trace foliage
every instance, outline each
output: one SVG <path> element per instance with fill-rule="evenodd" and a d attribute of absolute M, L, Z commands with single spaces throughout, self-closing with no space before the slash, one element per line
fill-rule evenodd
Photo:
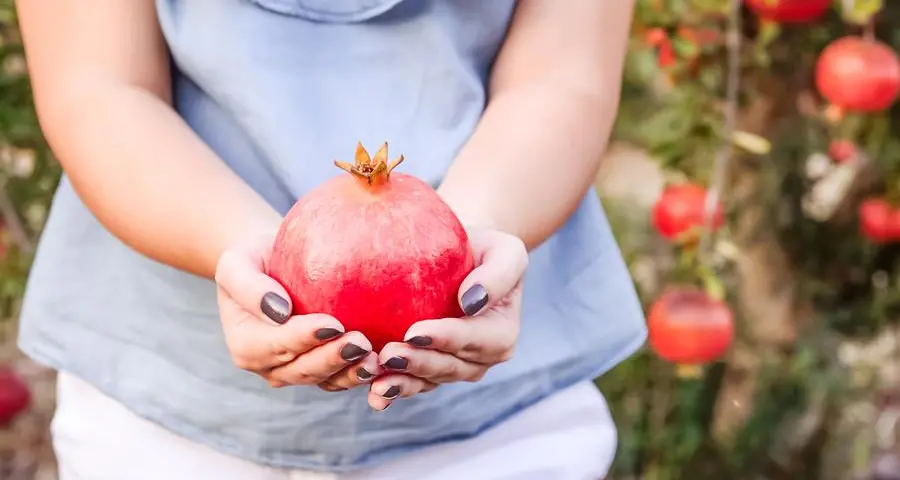
<path fill-rule="evenodd" d="M 897 446 L 875 438 L 871 425 L 848 430 L 848 412 L 865 405 L 876 419 L 886 406 L 877 403 L 885 381 L 878 368 L 846 360 L 848 350 L 858 358 L 891 335 L 900 310 L 900 246 L 875 244 L 859 234 L 857 207 L 865 197 L 885 194 L 895 200 L 900 178 L 900 140 L 895 133 L 900 107 L 883 112 L 837 116 L 816 91 L 814 75 L 817 56 L 830 41 L 845 35 L 873 35 L 897 49 L 900 45 L 900 3 L 836 1 L 827 15 L 810 23 L 778 25 L 759 19 L 744 5 L 732 33 L 739 37 L 739 89 L 737 134 L 725 123 L 730 15 L 728 0 L 638 0 L 616 137 L 647 148 L 670 180 L 713 184 L 715 159 L 729 143 L 738 146 L 722 189 L 728 210 L 729 226 L 714 236 L 710 254 L 738 317 L 741 336 L 728 359 L 707 369 L 701 379 L 683 379 L 648 350 L 626 362 L 599 382 L 614 406 L 621 439 L 615 478 L 849 478 L 864 474 L 870 457 Z M 748 299 L 746 276 L 750 270 L 773 270 L 771 291 L 791 296 L 791 310 L 777 320 L 794 334 L 787 340 L 765 338 L 754 302 L 768 301 L 780 294 Z M 860 157 L 840 166 L 826 156 L 830 141 L 846 139 L 856 143 Z M 764 249 L 782 254 L 748 267 L 741 256 Z M 639 257 L 653 244 L 621 242 L 627 255 Z M 684 281 L 670 265 L 659 267 L 664 283 Z M 670 245 L 667 253 L 678 258 L 693 253 L 691 248 Z M 660 292 L 641 289 L 647 304 Z M 750 412 L 728 415 L 741 408 L 738 402 L 749 404 Z M 845 185 L 835 180 L 843 175 L 850 180 Z M 816 161 L 821 173 L 810 172 Z"/>

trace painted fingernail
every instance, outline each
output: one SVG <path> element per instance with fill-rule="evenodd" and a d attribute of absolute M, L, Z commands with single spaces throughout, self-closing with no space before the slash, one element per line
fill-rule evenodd
<path fill-rule="evenodd" d="M 405 370 L 408 366 L 408 359 L 401 357 L 393 357 L 384 363 L 385 367 L 392 370 Z"/>
<path fill-rule="evenodd" d="M 316 338 L 320 340 L 326 340 L 334 338 L 342 334 L 343 332 L 337 329 L 331 328 L 320 328 L 315 333 Z"/>
<path fill-rule="evenodd" d="M 464 312 L 467 316 L 473 316 L 483 309 L 488 302 L 488 293 L 484 287 L 480 284 L 475 284 L 464 293 L 461 298 L 461 305 Z"/>
<path fill-rule="evenodd" d="M 388 403 L 384 408 L 379 411 L 382 412 L 383 412 L 387 410 L 392 404 L 393 403 Z"/>
<path fill-rule="evenodd" d="M 268 292 L 263 297 L 260 304 L 260 309 L 265 315 L 278 324 L 283 324 L 289 319 L 291 312 L 290 305 L 287 299 L 273 292 Z"/>
<path fill-rule="evenodd" d="M 395 386 L 388 387 L 390 388 L 382 394 L 383 398 L 390 400 L 392 400 L 396 398 L 400 395 L 401 391 L 400 387 L 395 385 Z"/>
<path fill-rule="evenodd" d="M 348 343 L 341 349 L 340 354 L 344 360 L 349 362 L 357 360 L 369 353 L 368 350 L 351 343 Z"/>
<path fill-rule="evenodd" d="M 428 336 L 415 336 L 405 341 L 406 343 L 414 346 L 420 347 L 430 346 L 433 342 L 432 338 Z"/>
<path fill-rule="evenodd" d="M 366 381 L 372 378 L 373 374 L 368 371 L 365 368 L 361 367 L 357 370 L 357 376 L 360 381 Z"/>

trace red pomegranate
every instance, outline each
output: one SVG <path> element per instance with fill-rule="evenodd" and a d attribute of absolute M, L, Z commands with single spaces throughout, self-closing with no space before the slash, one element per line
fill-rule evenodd
<path fill-rule="evenodd" d="M 852 141 L 840 139 L 838 140 L 834 140 L 829 144 L 828 153 L 830 158 L 837 163 L 843 163 L 854 158 L 857 154 L 857 149 Z"/>
<path fill-rule="evenodd" d="M 779 23 L 801 23 L 813 21 L 824 15 L 826 11 L 830 8 L 832 0 L 746 0 L 746 5 L 764 20 Z"/>
<path fill-rule="evenodd" d="M 268 273 L 283 285 L 290 294 L 295 314 L 324 313 L 334 316 L 350 331 L 361 331 L 372 343 L 375 351 L 380 351 L 387 342 L 402 341 L 408 328 L 419 320 L 463 316 L 456 297 L 461 283 L 475 266 L 466 231 L 450 208 L 428 184 L 410 175 L 392 171 L 403 160 L 402 156 L 388 164 L 386 143 L 372 159 L 360 143 L 353 165 L 336 161 L 336 165 L 349 173 L 327 182 L 307 193 L 289 211 L 275 239 Z"/>
<path fill-rule="evenodd" d="M 31 401 L 31 395 L 28 385 L 9 367 L 3 365 L 0 369 L 0 427 L 8 426 L 16 417 L 27 409 Z"/>
<path fill-rule="evenodd" d="M 715 361 L 724 355 L 731 344 L 734 336 L 733 314 L 727 304 L 711 297 L 700 289 L 688 286 L 680 286 L 667 289 L 651 306 L 648 319 L 649 341 L 652 348 L 660 357 L 670 362 L 685 365 L 700 365 Z"/>
<path fill-rule="evenodd" d="M 892 228 L 891 223 L 896 217 L 895 212 L 888 202 L 883 199 L 877 198 L 870 198 L 862 202 L 859 208 L 860 230 L 862 234 L 872 242 L 882 244 L 891 241 L 894 234 L 895 228 Z"/>
<path fill-rule="evenodd" d="M 887 45 L 877 40 L 869 40 L 854 36 L 846 36 L 832 42 L 821 53 L 818 60 L 815 74 L 816 86 L 822 97 L 832 104 L 844 110 L 864 112 L 875 112 L 890 108 L 900 92 L 900 60 L 894 51 Z"/>
<path fill-rule="evenodd" d="M 679 184 L 667 186 L 654 206 L 652 213 L 652 223 L 661 236 L 670 240 L 676 240 L 692 234 L 703 227 L 704 217 L 704 207 L 707 190 L 701 186 L 694 184 Z M 719 228 L 724 222 L 722 206 L 718 204 L 714 213 L 712 224 L 713 229 Z"/>

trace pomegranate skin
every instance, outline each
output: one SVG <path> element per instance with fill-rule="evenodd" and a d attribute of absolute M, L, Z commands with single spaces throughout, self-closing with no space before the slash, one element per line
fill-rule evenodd
<path fill-rule="evenodd" d="M 347 331 L 360 331 L 370 340 L 375 351 L 379 351 L 389 342 L 402 341 L 410 326 L 420 320 L 464 316 L 456 297 L 461 283 L 474 267 L 474 260 L 465 229 L 450 208 L 428 184 L 410 175 L 392 172 L 388 181 L 374 187 L 366 185 L 354 176 L 337 177 L 311 191 L 295 204 L 288 213 L 275 239 L 268 273 L 285 287 L 292 299 L 294 315 L 321 313 L 332 315 L 342 323 Z"/>
<path fill-rule="evenodd" d="M 0 367 L 0 427 L 8 426 L 16 417 L 29 407 L 31 400 L 31 393 L 25 382 L 9 367 Z"/>
<path fill-rule="evenodd" d="M 803 23 L 813 21 L 824 15 L 831 5 L 831 0 L 746 0 L 746 4 L 762 19 L 778 23 Z"/>
<path fill-rule="evenodd" d="M 847 36 L 834 41 L 823 50 L 817 62 L 815 75 L 817 89 L 823 98 L 842 109 L 863 112 L 875 112 L 885 110 L 891 106 L 900 92 L 900 60 L 892 49 L 881 42 L 853 36 Z"/>
<path fill-rule="evenodd" d="M 695 365 L 713 362 L 725 355 L 734 338 L 734 325 L 732 312 L 724 302 L 712 298 L 697 288 L 680 286 L 667 289 L 652 305 L 648 317 L 649 344 L 659 356 L 669 362 L 688 365 Z"/>
<path fill-rule="evenodd" d="M 653 226 L 661 236 L 669 240 L 675 240 L 683 235 L 691 233 L 692 229 L 704 227 L 704 208 L 707 192 L 704 187 L 693 184 L 678 184 L 666 186 L 654 206 L 651 213 Z M 721 204 L 717 204 L 713 215 L 711 227 L 715 231 L 724 223 L 724 214 Z"/>

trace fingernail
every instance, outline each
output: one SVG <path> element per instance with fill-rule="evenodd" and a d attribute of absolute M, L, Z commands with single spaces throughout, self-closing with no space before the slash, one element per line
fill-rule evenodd
<path fill-rule="evenodd" d="M 348 343 L 341 349 L 340 354 L 343 359 L 348 362 L 357 360 L 368 354 L 368 350 L 363 349 L 363 348 L 351 343 Z"/>
<path fill-rule="evenodd" d="M 392 400 L 396 398 L 400 395 L 401 391 L 400 387 L 395 385 L 395 386 L 388 387 L 390 388 L 382 394 L 383 398 L 390 400 Z"/>
<path fill-rule="evenodd" d="M 263 297 L 260 304 L 261 311 L 272 320 L 279 324 L 283 324 L 289 319 L 291 312 L 290 305 L 288 300 L 273 292 L 268 292 Z"/>
<path fill-rule="evenodd" d="M 337 329 L 331 328 L 320 328 L 315 333 L 316 338 L 320 340 L 326 340 L 334 338 L 342 334 L 343 332 Z"/>
<path fill-rule="evenodd" d="M 383 412 L 387 410 L 392 404 L 393 403 L 388 403 L 384 408 L 379 411 L 382 412 Z"/>
<path fill-rule="evenodd" d="M 384 366 L 392 370 L 405 370 L 408 365 L 408 359 L 401 357 L 393 357 L 384 363 Z"/>
<path fill-rule="evenodd" d="M 357 376 L 360 381 L 366 381 L 372 378 L 373 374 L 368 371 L 365 368 L 361 367 L 357 370 Z"/>
<path fill-rule="evenodd" d="M 405 341 L 409 344 L 418 347 L 423 347 L 431 345 L 433 341 L 431 337 L 427 336 L 415 336 Z"/>
<path fill-rule="evenodd" d="M 461 298 L 461 305 L 466 316 L 473 316 L 483 309 L 488 302 L 488 293 L 484 287 L 480 284 L 475 284 L 464 293 Z"/>

